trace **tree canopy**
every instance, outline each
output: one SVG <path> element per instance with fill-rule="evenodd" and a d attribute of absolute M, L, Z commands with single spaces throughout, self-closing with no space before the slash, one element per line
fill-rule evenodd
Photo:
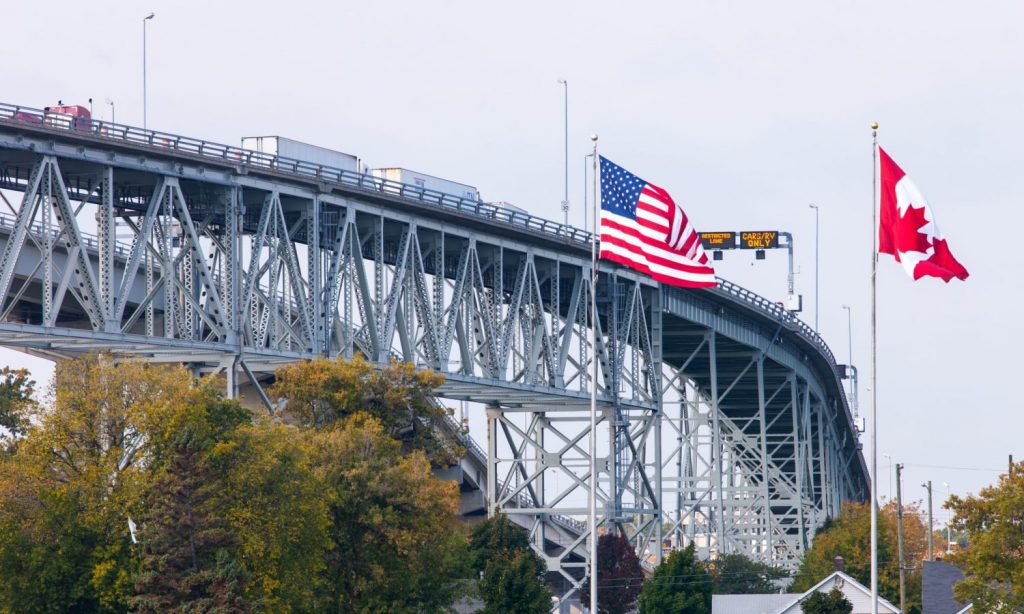
<path fill-rule="evenodd" d="M 331 428 L 344 418 L 360 412 L 369 414 L 380 422 L 386 432 L 412 449 L 422 450 L 432 462 L 444 465 L 454 462 L 464 453 L 456 440 L 443 429 L 437 428 L 451 412 L 437 403 L 432 393 L 443 381 L 443 376 L 430 371 L 418 371 L 410 364 L 393 362 L 380 368 L 359 357 L 352 360 L 317 359 L 289 364 L 278 369 L 274 386 L 268 391 L 271 396 L 285 401 L 284 414 L 300 425 L 322 430 Z"/>
<path fill-rule="evenodd" d="M 474 570 L 480 575 L 479 592 L 484 602 L 484 614 L 543 614 L 551 610 L 551 595 L 544 583 L 545 563 L 532 551 L 526 532 L 514 524 L 504 514 L 500 513 L 474 527 L 470 542 L 470 556 Z"/>
<path fill-rule="evenodd" d="M 952 560 L 964 570 L 966 578 L 954 587 L 954 594 L 959 601 L 973 603 L 976 611 L 1002 613 L 1018 612 L 1024 609 L 1024 483 L 1024 462 L 1014 465 L 1009 473 L 1000 476 L 997 484 L 982 489 L 977 496 L 951 496 L 944 507 L 953 511 L 952 526 L 957 530 L 966 532 L 969 546 L 952 556 Z"/>
<path fill-rule="evenodd" d="M 32 383 L 23 372 L 0 372 L 0 410 L 7 438 L 0 462 L 0 612 L 252 611 L 445 612 L 460 594 L 471 571 L 466 564 L 466 536 L 453 524 L 458 507 L 458 485 L 434 478 L 428 453 L 440 463 L 453 447 L 431 447 L 428 425 L 438 414 L 418 413 L 439 381 L 393 365 L 376 375 L 365 365 L 330 365 L 327 371 L 359 374 L 334 387 L 334 396 L 356 398 L 326 421 L 255 414 L 222 396 L 223 382 L 212 378 L 196 379 L 183 367 L 114 360 L 103 354 L 59 363 L 46 405 L 31 406 Z M 408 424 L 409 407 L 414 413 L 412 436 L 395 425 Z M 314 389 L 292 382 L 293 389 L 314 398 Z M 386 420 L 391 407 L 404 418 Z M 372 409 L 380 418 L 358 409 Z"/>
<path fill-rule="evenodd" d="M 672 551 L 654 571 L 653 575 L 647 579 L 639 596 L 639 614 L 657 614 L 663 612 L 672 612 L 680 614 L 708 614 L 711 610 L 712 578 L 707 565 L 697 559 L 692 542 L 686 549 Z"/>
<path fill-rule="evenodd" d="M 801 611 L 805 614 L 851 614 L 853 610 L 853 605 L 838 588 L 834 588 L 828 593 L 818 591 L 814 592 L 801 603 Z"/>
<path fill-rule="evenodd" d="M 845 572 L 865 585 L 870 585 L 870 506 L 866 503 L 847 502 L 843 505 L 840 515 L 817 533 L 811 546 L 805 554 L 790 589 L 796 592 L 808 590 L 834 571 L 834 558 L 841 555 L 845 561 Z M 894 604 L 899 602 L 899 562 L 897 544 L 896 503 L 891 502 L 881 508 L 878 518 L 879 593 Z M 904 505 L 905 560 L 907 565 L 907 612 L 919 611 L 921 600 L 921 561 L 926 557 L 927 528 L 916 505 Z"/>
<path fill-rule="evenodd" d="M 777 591 L 778 587 L 775 581 L 790 577 L 786 570 L 754 560 L 742 553 L 719 555 L 709 566 L 716 594 L 744 594 L 769 593 Z"/>
<path fill-rule="evenodd" d="M 617 533 L 609 532 L 600 536 L 597 547 L 598 585 L 598 613 L 603 614 L 622 614 L 632 610 L 643 587 L 644 579 L 639 560 L 629 540 Z M 585 603 L 589 602 L 590 586 L 589 578 L 582 587 Z"/>

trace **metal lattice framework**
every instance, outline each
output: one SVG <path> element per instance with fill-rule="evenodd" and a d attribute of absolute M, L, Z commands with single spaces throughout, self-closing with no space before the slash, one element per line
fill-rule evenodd
<path fill-rule="evenodd" d="M 794 566 L 820 523 L 846 500 L 867 498 L 866 473 L 835 361 L 819 336 L 780 308 L 727 282 L 712 291 L 669 290 L 618 266 L 602 264 L 596 289 L 590 286 L 589 234 L 498 207 L 370 177 L 173 135 L 95 122 L 83 128 L 53 114 L 0 104 L 0 189 L 11 215 L 0 215 L 0 344 L 54 359 L 97 349 L 189 365 L 198 373 L 224 372 L 231 394 L 242 393 L 272 406 L 262 387 L 279 365 L 316 356 L 364 356 L 376 361 L 401 360 L 446 374 L 440 395 L 484 406 L 488 438 L 486 452 L 471 449 L 485 466 L 480 479 L 489 513 L 504 509 L 525 526 L 567 595 L 580 588 L 590 548 L 582 525 L 589 488 L 589 400 L 591 385 L 599 390 L 598 499 L 603 525 L 620 529 L 653 564 L 660 560 L 663 540 L 677 546 L 693 541 L 705 555 L 738 551 L 779 565 Z M 587 307 L 594 292 L 600 309 L 595 320 Z M 588 376 L 594 360 L 599 364 L 596 383 Z M 589 327 L 596 327 L 596 346 L 588 342 Z"/>

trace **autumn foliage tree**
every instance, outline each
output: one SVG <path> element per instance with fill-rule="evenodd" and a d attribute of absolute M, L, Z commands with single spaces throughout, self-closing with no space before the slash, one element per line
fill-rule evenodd
<path fill-rule="evenodd" d="M 428 397 L 438 380 L 392 365 L 383 377 L 365 364 L 329 366 L 326 371 L 349 379 L 328 383 L 330 406 L 320 418 L 302 419 L 302 402 L 321 411 L 314 389 L 286 376 L 283 388 L 300 400 L 285 421 L 261 411 L 255 414 L 223 396 L 223 380 L 194 378 L 185 368 L 91 355 L 58 364 L 48 403 L 38 407 L 24 406 L 32 391 L 21 373 L 0 374 L 0 408 L 17 407 L 3 414 L 15 441 L 0 456 L 0 612 L 248 611 L 433 612 L 446 611 L 463 588 L 458 579 L 467 575 L 464 534 L 453 526 L 459 498 L 457 485 L 434 477 L 430 458 L 441 461 L 456 450 L 429 440 L 431 423 L 444 413 Z M 11 416 L 32 415 L 32 421 L 10 421 Z"/>
<path fill-rule="evenodd" d="M 598 580 L 598 606 L 597 611 L 601 614 L 622 614 L 632 610 L 643 587 L 643 572 L 638 558 L 631 543 L 624 537 L 616 533 L 607 533 L 599 537 L 597 550 Z M 582 591 L 589 602 L 590 580 L 584 583 Z"/>
<path fill-rule="evenodd" d="M 437 612 L 448 606 L 460 591 L 455 579 L 465 553 L 463 536 L 453 525 L 458 508 L 458 486 L 453 482 L 440 481 L 432 476 L 430 464 L 422 450 L 400 455 L 400 444 L 389 436 L 381 422 L 366 413 L 356 413 L 341 422 L 338 428 L 318 432 L 312 436 L 312 453 L 316 472 L 326 493 L 332 546 L 327 552 L 323 609 L 339 612 Z"/>
<path fill-rule="evenodd" d="M 833 572 L 835 556 L 844 557 L 846 572 L 864 585 L 869 585 L 871 563 L 870 508 L 868 503 L 847 502 L 843 505 L 840 515 L 816 535 L 812 545 L 806 552 L 791 586 L 791 591 L 805 591 Z M 891 502 L 881 508 L 878 516 L 879 530 L 878 536 L 879 590 L 882 596 L 894 603 L 899 601 L 899 562 L 897 544 L 896 504 Z M 916 505 L 904 505 L 905 556 L 907 567 L 907 612 L 920 610 L 921 580 L 921 561 L 926 557 L 927 528 Z"/>
<path fill-rule="evenodd" d="M 380 368 L 360 357 L 350 360 L 319 359 L 295 363 L 281 367 L 276 373 L 276 382 L 269 392 L 272 397 L 284 400 L 284 413 L 300 425 L 323 430 L 356 413 L 363 412 L 375 418 L 387 433 L 409 448 L 422 450 L 430 461 L 440 465 L 453 464 L 464 452 L 454 438 L 437 426 L 452 413 L 434 400 L 434 391 L 443 381 L 443 376 L 430 371 L 417 371 L 411 364 L 392 362 Z"/>
<path fill-rule="evenodd" d="M 953 511 L 952 526 L 957 530 L 966 532 L 969 545 L 966 549 L 953 555 L 953 561 L 965 571 L 965 579 L 954 587 L 954 594 L 959 601 L 973 603 L 975 611 L 1001 613 L 1014 613 L 1024 610 L 1024 503 L 1024 462 L 1014 465 L 1009 473 L 1001 475 L 997 484 L 982 489 L 977 496 L 952 496 L 943 506 Z"/>

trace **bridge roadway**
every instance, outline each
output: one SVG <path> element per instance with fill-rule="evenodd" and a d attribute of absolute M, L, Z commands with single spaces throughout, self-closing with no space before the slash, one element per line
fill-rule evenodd
<path fill-rule="evenodd" d="M 704 556 L 736 551 L 792 569 L 822 522 L 847 501 L 868 498 L 867 472 L 835 358 L 816 332 L 775 304 L 724 280 L 713 290 L 667 288 L 612 263 L 601 263 L 597 287 L 598 319 L 590 318 L 590 235 L 585 231 L 510 210 L 389 181 L 171 134 L 100 122 L 73 126 L 67 117 L 0 103 L 0 188 L 11 213 L 0 218 L 0 345 L 55 359 L 95 350 L 188 364 L 197 373 L 224 372 L 231 395 L 248 391 L 270 405 L 262 389 L 279 365 L 316 356 L 351 356 L 358 352 L 380 362 L 396 357 L 446 374 L 440 397 L 468 401 L 487 419 L 487 449 L 469 456 L 461 476 L 484 492 L 482 511 L 505 510 L 527 528 L 567 597 L 579 586 L 589 548 L 574 519 L 584 519 L 589 485 L 588 422 L 591 360 L 599 365 L 598 494 L 603 525 L 626 531 L 639 551 L 656 564 L 664 545 L 695 544 Z M 595 324 L 598 344 L 591 348 L 586 332 Z"/>

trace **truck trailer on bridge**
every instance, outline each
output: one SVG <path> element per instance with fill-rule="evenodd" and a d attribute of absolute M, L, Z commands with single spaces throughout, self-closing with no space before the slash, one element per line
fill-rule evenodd
<path fill-rule="evenodd" d="M 241 138 L 241 148 L 277 157 L 287 158 L 322 166 L 354 172 L 360 172 L 360 161 L 357 156 L 279 136 L 254 136 Z"/>
<path fill-rule="evenodd" d="M 375 177 L 386 180 L 414 186 L 420 188 L 475 201 L 480 201 L 479 191 L 475 187 L 407 169 L 394 167 L 372 169 L 372 173 Z"/>

